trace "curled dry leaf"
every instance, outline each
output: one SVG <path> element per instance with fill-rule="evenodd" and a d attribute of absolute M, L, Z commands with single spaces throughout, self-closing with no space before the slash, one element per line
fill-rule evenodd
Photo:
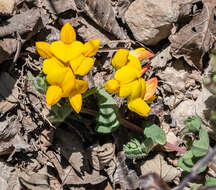
<path fill-rule="evenodd" d="M 140 167 L 142 175 L 146 175 L 150 173 L 155 173 L 159 175 L 164 181 L 169 182 L 170 182 L 178 176 L 181 172 L 179 170 L 174 167 L 170 165 L 165 161 L 163 156 L 161 154 L 157 154 L 153 159 L 149 160 L 143 162 Z"/>
<path fill-rule="evenodd" d="M 104 169 L 107 173 L 111 181 L 113 180 L 113 174 L 116 168 L 116 164 L 115 149 L 115 144 L 111 143 L 106 143 L 102 145 L 96 144 L 88 148 L 88 157 L 93 168 L 97 170 L 102 170 Z"/>
<path fill-rule="evenodd" d="M 216 38 L 216 26 L 215 28 L 216 22 L 215 16 L 216 6 L 216 1 L 212 0 L 202 0 L 204 1 L 199 1 L 199 4 L 201 4 L 202 9 L 200 13 L 196 13 L 193 17 L 191 21 L 177 32 L 176 34 L 171 35 L 170 39 L 171 43 L 171 51 L 173 56 L 177 58 L 184 57 L 188 64 L 197 68 L 203 69 L 202 59 L 205 53 L 209 51 L 212 48 Z M 196 4 L 193 5 L 196 6 Z"/>
<path fill-rule="evenodd" d="M 112 143 L 106 143 L 101 146 L 98 144 L 96 144 L 88 148 L 88 153 L 90 162 L 93 168 L 95 168 L 97 170 L 101 170 L 105 168 L 105 167 L 109 165 L 109 163 L 113 160 L 115 155 L 114 156 L 115 150 L 115 145 Z"/>
<path fill-rule="evenodd" d="M 120 39 L 125 39 L 127 38 L 124 32 L 120 27 L 118 24 L 118 23 L 115 18 L 115 16 L 110 0 L 75 0 L 75 1 L 77 8 L 85 12 L 90 18 L 94 20 L 95 24 L 96 23 L 105 30 L 111 33 Z"/>
<path fill-rule="evenodd" d="M 125 162 L 126 158 L 124 153 L 123 151 L 118 153 L 117 162 L 117 168 L 115 172 L 113 177 L 114 179 L 114 183 L 116 184 L 120 184 L 122 190 L 131 189 L 136 189 L 140 186 L 139 185 L 137 182 L 139 179 L 135 171 L 134 170 L 130 170 L 127 166 Z"/>

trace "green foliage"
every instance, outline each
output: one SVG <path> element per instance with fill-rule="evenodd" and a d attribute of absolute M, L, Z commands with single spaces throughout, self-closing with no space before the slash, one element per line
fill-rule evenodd
<path fill-rule="evenodd" d="M 48 83 L 46 81 L 46 76 L 42 73 L 41 73 L 36 77 L 35 77 L 30 73 L 27 74 L 29 80 L 33 81 L 32 82 L 32 84 L 37 90 L 38 91 L 43 94 L 45 94 L 47 90 L 48 86 Z"/>
<path fill-rule="evenodd" d="M 117 108 L 116 103 L 112 96 L 105 91 L 104 89 L 101 89 L 97 91 L 97 92 L 99 111 L 97 117 L 96 131 L 100 133 L 110 133 L 117 129 L 119 127 L 120 123 L 117 117 L 117 113 L 118 109 Z"/>
<path fill-rule="evenodd" d="M 206 176 L 205 179 L 206 180 L 205 185 L 206 186 L 210 187 L 211 186 L 216 186 L 216 178 L 214 177 Z"/>
<path fill-rule="evenodd" d="M 201 121 L 199 117 L 190 117 L 185 121 L 186 129 L 183 131 L 186 133 L 191 133 L 189 132 L 196 133 L 197 133 L 201 127 Z"/>
<path fill-rule="evenodd" d="M 67 116 L 71 115 L 70 114 L 73 110 L 67 98 L 62 98 L 59 102 L 51 107 L 51 110 L 54 115 L 50 116 L 49 119 L 51 122 L 55 123 L 59 122 L 63 122 Z"/>
<path fill-rule="evenodd" d="M 145 156 L 151 151 L 154 146 L 155 143 L 161 144 L 162 145 L 166 143 L 166 136 L 164 132 L 161 128 L 154 124 L 147 123 L 143 123 L 142 128 L 144 128 L 143 132 L 144 134 L 144 136 L 137 136 L 133 134 L 132 135 L 131 134 L 132 138 L 124 147 L 124 150 L 126 157 L 133 159 L 137 159 L 141 158 Z"/>
<path fill-rule="evenodd" d="M 179 159 L 178 164 L 181 168 L 188 172 L 192 171 L 193 166 L 201 159 L 207 154 L 209 145 L 209 139 L 208 134 L 205 129 L 201 127 L 201 122 L 199 118 L 188 118 L 186 121 L 186 127 L 187 127 L 184 131 L 184 132 L 189 133 L 193 132 L 194 136 L 200 140 L 196 140 L 193 142 L 190 150 L 184 154 L 184 156 Z M 206 166 L 205 166 L 199 170 L 200 174 L 202 172 L 206 169 Z"/>
<path fill-rule="evenodd" d="M 145 139 L 144 141 L 137 139 L 131 139 L 124 147 L 124 151 L 127 157 L 131 159 L 139 159 L 145 157 L 153 147 L 153 145 L 154 145 L 152 140 L 150 139 Z"/>
<path fill-rule="evenodd" d="M 164 132 L 161 128 L 154 124 L 147 123 L 143 123 L 142 128 L 144 128 L 144 135 L 146 138 L 150 138 L 154 141 L 152 142 L 157 142 L 159 144 L 164 145 L 166 142 L 166 136 Z"/>

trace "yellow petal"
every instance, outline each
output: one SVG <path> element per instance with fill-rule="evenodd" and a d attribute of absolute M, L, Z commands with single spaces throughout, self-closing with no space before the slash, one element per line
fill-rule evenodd
<path fill-rule="evenodd" d="M 64 68 L 64 65 L 54 57 L 47 59 L 44 60 L 43 65 L 43 73 L 45 74 L 49 74 L 47 73 L 52 72 L 52 70 Z"/>
<path fill-rule="evenodd" d="M 82 55 L 81 55 L 76 58 L 70 61 L 70 63 L 69 63 L 74 73 L 76 74 L 76 72 L 79 67 L 83 61 L 86 57 Z"/>
<path fill-rule="evenodd" d="M 48 59 L 44 61 L 43 67 L 43 71 L 46 75 L 47 73 L 46 79 L 48 83 L 52 85 L 56 85 L 60 86 L 65 77 L 65 76 L 67 72 L 67 68 L 65 67 L 60 66 L 57 62 L 57 61 L 54 60 L 54 58 L 50 58 L 52 59 Z"/>
<path fill-rule="evenodd" d="M 133 51 L 129 53 L 131 54 L 128 54 L 137 58 L 141 61 L 147 59 L 148 59 L 154 56 L 154 54 L 149 51 L 148 51 L 144 48 L 138 48 Z"/>
<path fill-rule="evenodd" d="M 138 80 L 134 80 L 136 81 L 133 81 L 127 84 L 121 85 L 120 87 L 118 96 L 121 97 L 125 97 L 132 96 L 130 95 L 134 92 L 132 91 L 137 91 L 137 87 L 139 83 Z"/>
<path fill-rule="evenodd" d="M 128 56 L 128 64 L 127 65 L 137 69 L 137 70 L 141 71 L 142 69 L 141 64 L 139 60 L 140 59 L 135 58 L 137 57 L 132 56 Z"/>
<path fill-rule="evenodd" d="M 84 76 L 85 75 L 90 71 L 94 64 L 94 59 L 92 58 L 86 57 L 81 63 L 80 65 L 75 72 L 76 75 Z"/>
<path fill-rule="evenodd" d="M 122 69 L 117 70 L 114 76 L 114 78 L 120 82 L 120 86 L 122 84 L 126 84 L 131 82 L 139 78 L 140 76 L 141 78 L 141 71 L 139 71 L 136 69 L 132 67 L 128 66 L 125 66 L 121 68 Z"/>
<path fill-rule="evenodd" d="M 97 52 L 99 48 L 100 42 L 99 40 L 91 40 L 87 42 L 84 44 L 84 53 L 83 51 L 84 56 L 90 57 L 94 56 Z"/>
<path fill-rule="evenodd" d="M 62 40 L 65 44 L 69 44 L 76 40 L 76 33 L 74 29 L 70 24 L 71 23 L 67 23 L 62 27 L 60 37 L 61 35 L 61 42 Z"/>
<path fill-rule="evenodd" d="M 67 70 L 65 74 L 64 78 L 61 84 L 61 89 L 62 87 L 63 95 L 61 96 L 65 97 L 68 97 L 71 92 L 74 87 L 75 89 L 75 76 L 70 68 L 67 68 Z"/>
<path fill-rule="evenodd" d="M 145 101 L 147 101 L 152 98 L 152 97 L 154 94 L 156 90 L 158 85 L 158 81 L 156 77 L 152 78 L 150 80 L 146 81 L 146 92 L 144 98 Z"/>
<path fill-rule="evenodd" d="M 129 52 L 129 50 L 125 49 L 119 49 L 114 56 L 112 60 L 112 64 L 114 68 L 115 67 L 116 70 L 121 68 L 122 67 L 127 64 Z"/>
<path fill-rule="evenodd" d="M 75 41 L 70 44 L 65 44 L 64 42 L 60 41 L 56 41 L 51 44 L 51 50 L 54 55 L 59 59 L 66 63 L 71 60 L 76 58 L 82 54 L 83 50 L 83 44 L 81 42 L 77 41 Z"/>
<path fill-rule="evenodd" d="M 50 48 L 50 44 L 46 42 L 36 42 L 36 49 L 37 51 L 40 55 L 42 57 L 45 59 L 53 57 L 52 56 L 52 54 Z"/>
<path fill-rule="evenodd" d="M 140 115 L 143 116 L 147 116 L 149 112 L 151 109 L 145 101 L 140 98 L 136 98 L 138 99 L 130 100 L 128 102 L 128 107 L 131 111 L 135 112 Z"/>
<path fill-rule="evenodd" d="M 76 79 L 75 84 L 76 93 L 83 94 L 85 91 L 86 93 L 86 91 L 88 88 L 88 82 L 84 80 L 77 80 Z"/>
<path fill-rule="evenodd" d="M 111 94 L 117 94 L 119 90 L 119 82 L 116 80 L 112 80 L 114 79 L 107 81 L 105 85 L 105 89 Z"/>
<path fill-rule="evenodd" d="M 57 103 L 62 97 L 62 91 L 60 87 L 58 86 L 51 86 L 49 87 L 48 88 L 46 94 L 46 101 L 49 106 L 51 106 Z"/>
<path fill-rule="evenodd" d="M 69 100 L 71 105 L 76 113 L 79 113 L 81 111 L 82 103 L 82 98 L 81 94 L 76 94 L 73 96 L 69 97 Z"/>
<path fill-rule="evenodd" d="M 142 78 L 139 79 L 142 87 L 141 90 L 141 97 L 143 100 L 146 92 L 146 83 L 144 79 Z"/>

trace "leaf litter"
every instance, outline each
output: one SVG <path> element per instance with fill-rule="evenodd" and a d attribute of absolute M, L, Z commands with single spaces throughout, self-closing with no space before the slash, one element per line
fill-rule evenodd
<path fill-rule="evenodd" d="M 155 55 L 150 61 L 150 67 L 143 77 L 147 80 L 157 75 L 159 86 L 156 93 L 157 98 L 148 117 L 142 118 L 126 110 L 126 102 L 116 99 L 122 115 L 131 123 L 138 126 L 143 121 L 153 121 L 167 133 L 167 141 L 182 148 L 187 148 L 182 131 L 185 127 L 185 120 L 191 116 L 199 116 L 203 126 L 209 135 L 211 144 L 215 144 L 215 121 L 210 119 L 212 109 L 215 109 L 215 96 L 204 87 L 202 83 L 203 79 L 208 76 L 213 64 L 211 51 L 214 47 L 216 38 L 216 27 L 215 10 L 216 4 L 215 0 L 165 1 L 170 10 L 160 4 L 156 4 L 150 1 L 128 0 L 100 0 L 40 1 L 0 1 L 0 124 L 0 153 L 2 157 L 0 163 L 0 186 L 2 190 L 16 190 L 23 188 L 34 190 L 45 189 L 57 190 L 80 189 L 102 189 L 114 187 L 124 189 L 147 189 L 146 184 L 165 190 L 174 185 L 178 185 L 184 175 L 176 163 L 182 155 L 167 147 L 163 148 L 157 144 L 148 156 L 138 159 L 127 159 L 122 151 L 123 146 L 129 141 L 130 131 L 126 129 L 122 132 L 119 128 L 111 134 L 105 134 L 101 135 L 95 132 L 95 113 L 85 108 L 84 113 L 76 116 L 72 113 L 73 120 L 66 118 L 65 122 L 58 123 L 54 126 L 49 120 L 52 111 L 46 104 L 44 95 L 38 93 L 33 84 L 29 74 L 34 77 L 42 71 L 42 61 L 38 56 L 35 50 L 35 41 L 46 41 L 51 42 L 59 39 L 60 29 L 64 23 L 69 22 L 75 27 L 79 40 L 86 41 L 98 38 L 101 42 L 101 48 L 98 54 L 93 70 L 87 77 L 92 86 L 103 83 L 112 78 L 113 72 L 110 61 L 115 51 L 121 48 L 127 48 L 134 49 L 141 46 L 151 50 Z M 85 101 L 86 108 L 97 110 L 94 96 Z M 211 170 L 211 176 L 216 177 L 215 172 Z M 121 129 L 126 122 L 122 122 Z M 146 24 L 141 24 L 144 20 Z"/>

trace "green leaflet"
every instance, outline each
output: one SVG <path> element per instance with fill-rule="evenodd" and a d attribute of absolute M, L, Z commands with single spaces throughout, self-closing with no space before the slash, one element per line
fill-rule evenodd
<path fill-rule="evenodd" d="M 118 109 L 117 108 L 116 103 L 112 96 L 109 94 L 103 89 L 99 89 L 97 94 L 98 100 L 99 111 L 97 117 L 96 131 L 100 133 L 110 133 L 117 129 L 120 124 L 120 123 L 117 117 L 117 113 L 116 115 Z"/>
<path fill-rule="evenodd" d="M 51 110 L 54 114 L 48 118 L 50 119 L 49 120 L 54 123 L 61 122 L 63 122 L 67 116 L 71 115 L 70 114 L 73 110 L 67 98 L 62 98 L 59 102 L 51 107 Z"/>
<path fill-rule="evenodd" d="M 144 131 L 144 137 L 138 136 L 132 134 L 131 136 L 134 137 L 124 146 L 124 150 L 126 157 L 133 159 L 137 159 L 142 158 L 148 154 L 152 149 L 155 143 L 162 144 L 162 145 L 166 143 L 166 136 L 164 132 L 161 128 L 154 124 L 147 123 L 143 123 L 142 126 L 143 129 L 144 127 L 143 133 Z"/>
<path fill-rule="evenodd" d="M 42 94 L 45 94 L 47 90 L 48 86 L 48 83 L 46 81 L 46 76 L 42 73 L 38 74 L 37 77 L 34 77 L 29 71 L 27 75 L 27 76 L 30 81 L 31 79 L 32 84 L 36 89 L 38 91 Z"/>
<path fill-rule="evenodd" d="M 158 143 L 159 144 L 164 145 L 166 142 L 166 136 L 164 132 L 161 128 L 154 124 L 148 123 L 143 123 L 142 128 L 144 128 L 144 134 L 146 138 L 151 138 L 153 141 Z"/>
<path fill-rule="evenodd" d="M 184 154 L 184 156 L 179 159 L 178 164 L 181 168 L 188 172 L 191 172 L 194 165 L 206 155 L 208 151 L 209 143 L 209 139 L 208 134 L 205 129 L 201 127 L 201 122 L 199 118 L 188 118 L 186 121 L 186 127 L 187 127 L 184 131 L 188 133 L 189 133 L 193 132 L 194 136 L 199 138 L 199 140 L 196 140 L 193 142 L 190 150 Z M 204 167 L 200 169 L 199 173 L 203 172 L 207 167 L 208 166 L 204 166 Z"/>
<path fill-rule="evenodd" d="M 209 139 L 208 134 L 204 128 L 201 128 L 199 134 L 199 140 L 195 140 L 192 146 L 191 150 L 194 156 L 199 157 L 205 156 L 207 154 L 209 145 Z"/>
<path fill-rule="evenodd" d="M 132 159 L 140 159 L 144 157 L 149 153 L 152 148 L 153 148 L 154 144 L 152 140 L 152 139 L 139 140 L 134 138 L 135 139 L 132 139 L 123 147 L 126 157 Z"/>
<path fill-rule="evenodd" d="M 199 132 L 199 130 L 201 127 L 201 121 L 199 117 L 190 117 L 185 121 L 186 129 L 184 131 L 185 133 L 189 133 L 190 132 L 195 133 Z"/>
<path fill-rule="evenodd" d="M 206 176 L 205 179 L 206 180 L 205 185 L 206 186 L 210 187 L 211 186 L 216 186 L 216 178 L 214 177 Z"/>

